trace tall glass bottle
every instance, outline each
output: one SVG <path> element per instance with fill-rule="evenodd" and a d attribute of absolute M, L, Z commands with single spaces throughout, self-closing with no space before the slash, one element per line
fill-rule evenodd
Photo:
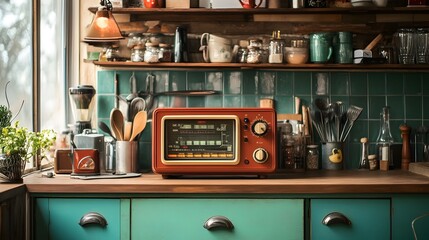
<path fill-rule="evenodd" d="M 378 159 L 379 161 L 386 160 L 389 162 L 389 168 L 392 169 L 394 168 L 394 164 L 391 152 L 391 145 L 393 144 L 394 140 L 391 133 L 390 128 L 390 117 L 389 113 L 390 107 L 388 106 L 384 106 L 380 115 L 380 128 L 376 143 L 377 145 L 377 149 Z"/>

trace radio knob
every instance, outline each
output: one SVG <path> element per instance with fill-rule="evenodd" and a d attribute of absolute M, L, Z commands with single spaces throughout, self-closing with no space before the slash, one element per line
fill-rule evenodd
<path fill-rule="evenodd" d="M 256 149 L 253 153 L 253 156 L 254 160 L 258 163 L 265 163 L 263 162 L 267 161 L 268 157 L 268 153 L 265 149 L 261 148 Z"/>
<path fill-rule="evenodd" d="M 266 121 L 262 120 L 258 120 L 254 122 L 252 126 L 252 132 L 257 136 L 261 136 L 265 135 L 268 131 L 268 125 Z"/>

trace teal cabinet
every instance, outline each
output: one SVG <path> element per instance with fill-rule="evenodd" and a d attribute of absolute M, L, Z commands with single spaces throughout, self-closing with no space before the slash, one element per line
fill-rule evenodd
<path fill-rule="evenodd" d="M 248 240 L 277 239 L 300 240 L 304 239 L 304 199 L 185 199 L 157 199 L 132 199 L 131 234 L 131 239 L 183 240 L 195 239 L 202 240 Z"/>
<path fill-rule="evenodd" d="M 376 239 L 390 239 L 390 199 L 311 199 L 310 208 L 310 238 L 313 240 L 339 240 L 345 239 L 349 240 Z M 403 240 L 411 238 L 399 238 Z"/>
<path fill-rule="evenodd" d="M 392 228 L 393 240 L 416 239 L 420 240 L 424 240 L 429 239 L 429 195 L 405 195 L 403 196 L 396 196 L 392 198 L 392 207 L 393 211 L 392 218 Z M 415 239 L 413 232 L 412 224 L 415 219 L 414 226 L 416 237 Z"/>
<path fill-rule="evenodd" d="M 129 239 L 129 221 L 130 217 L 129 210 L 129 200 L 113 199 L 100 199 L 94 198 L 90 199 L 78 198 L 36 198 L 34 202 L 34 220 L 33 224 L 34 228 L 34 239 L 38 239 L 42 240 L 51 239 L 73 240 L 98 239 L 108 240 Z"/>

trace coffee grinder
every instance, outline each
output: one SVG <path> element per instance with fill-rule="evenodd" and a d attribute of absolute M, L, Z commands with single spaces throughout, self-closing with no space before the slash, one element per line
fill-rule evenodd
<path fill-rule="evenodd" d="M 95 96 L 96 90 L 92 86 L 88 85 L 78 85 L 77 87 L 73 87 L 69 89 L 69 96 L 73 115 L 76 122 L 75 125 L 75 134 L 79 134 L 83 132 L 84 129 L 92 129 L 91 125 L 91 121 L 92 113 L 94 108 L 94 104 L 93 97 Z"/>

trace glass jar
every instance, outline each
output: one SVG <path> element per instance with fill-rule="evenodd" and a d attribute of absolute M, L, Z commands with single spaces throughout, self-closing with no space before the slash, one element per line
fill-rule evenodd
<path fill-rule="evenodd" d="M 141 45 L 137 45 L 132 49 L 131 56 L 131 61 L 134 62 L 142 62 L 144 59 L 144 47 Z"/>
<path fill-rule="evenodd" d="M 151 43 L 146 43 L 146 49 L 144 55 L 144 62 L 151 63 L 156 63 L 160 61 L 160 58 L 163 56 L 160 56 L 160 51 L 158 45 Z"/>
<path fill-rule="evenodd" d="M 309 145 L 307 146 L 306 161 L 306 168 L 309 170 L 315 170 L 319 169 L 319 154 L 318 145 Z"/>
<path fill-rule="evenodd" d="M 172 62 L 172 55 L 173 57 L 172 49 L 171 45 L 163 43 L 162 43 L 160 44 L 159 45 L 161 58 L 160 57 L 160 62 Z"/>
<path fill-rule="evenodd" d="M 117 45 L 113 45 L 109 47 L 108 47 L 106 51 L 106 60 L 109 61 L 116 61 L 119 57 L 119 46 Z"/>
<path fill-rule="evenodd" d="M 261 48 L 250 46 L 248 47 L 247 62 L 248 63 L 257 64 L 262 62 L 262 53 L 260 49 Z"/>
<path fill-rule="evenodd" d="M 282 63 L 283 61 L 283 54 L 284 42 L 280 37 L 280 31 L 276 31 L 278 32 L 273 32 L 273 37 L 270 41 L 269 46 L 269 55 L 268 62 L 271 63 Z"/>
<path fill-rule="evenodd" d="M 143 35 L 140 33 L 129 33 L 128 36 L 127 48 L 132 49 L 136 46 L 144 43 Z"/>

